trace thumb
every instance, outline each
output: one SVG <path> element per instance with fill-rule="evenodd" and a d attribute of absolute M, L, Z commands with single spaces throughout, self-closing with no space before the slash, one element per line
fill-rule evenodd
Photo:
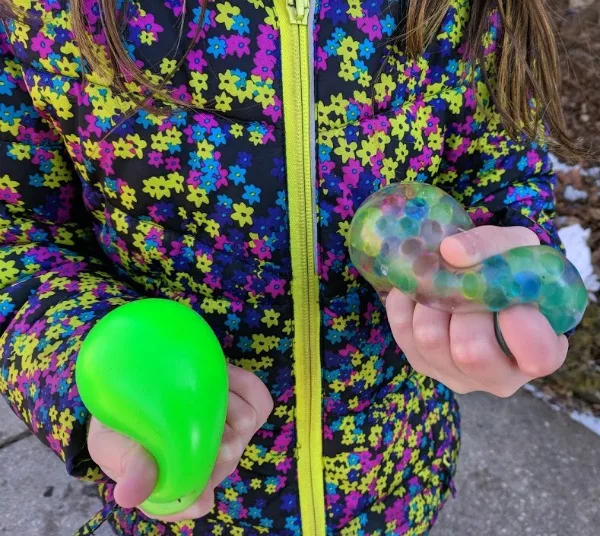
<path fill-rule="evenodd" d="M 132 508 L 138 506 L 150 496 L 156 484 L 157 478 L 157 470 L 155 461 L 149 453 L 139 444 L 133 443 L 131 449 L 124 454 L 122 460 L 122 470 L 120 475 L 117 479 L 117 483 L 114 492 L 115 501 L 123 508 Z"/>
<path fill-rule="evenodd" d="M 477 264 L 485 259 L 518 247 L 539 245 L 539 239 L 534 232 L 525 227 L 511 227 L 481 226 L 446 238 L 441 242 L 440 251 L 444 259 L 453 266 L 464 268 Z"/>
<path fill-rule="evenodd" d="M 117 482 L 114 494 L 116 502 L 123 508 L 131 508 L 137 506 L 150 496 L 155 486 L 157 478 L 157 468 L 154 460 L 148 452 L 140 445 L 129 438 L 109 428 L 92 416 L 87 439 L 89 452 L 91 457 L 108 477 Z"/>

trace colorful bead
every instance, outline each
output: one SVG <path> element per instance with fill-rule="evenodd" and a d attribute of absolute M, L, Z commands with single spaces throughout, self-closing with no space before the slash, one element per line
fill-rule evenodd
<path fill-rule="evenodd" d="M 569 331 L 579 323 L 587 306 L 587 292 L 577 269 L 559 252 L 547 246 L 528 246 L 512 249 L 501 255 L 495 255 L 468 269 L 458 269 L 448 264 L 439 253 L 443 238 L 471 229 L 475 226 L 461 205 L 443 190 L 425 183 L 398 183 L 387 187 L 370 196 L 357 211 L 350 229 L 350 254 L 352 261 L 362 275 L 382 294 L 386 294 L 394 287 L 411 296 L 419 302 L 437 309 L 454 312 L 500 311 L 515 304 L 535 303 L 558 334 Z"/>

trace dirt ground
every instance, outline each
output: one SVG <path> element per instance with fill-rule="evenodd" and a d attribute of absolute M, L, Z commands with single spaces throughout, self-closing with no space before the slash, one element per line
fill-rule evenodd
<path fill-rule="evenodd" d="M 590 157 L 580 167 L 558 172 L 559 184 L 557 194 L 557 223 L 561 226 L 577 223 L 591 230 L 590 245 L 593 263 L 600 274 L 600 166 L 600 51 L 600 0 L 550 0 L 561 42 L 562 100 L 569 132 L 572 136 L 582 139 L 586 147 L 596 152 L 596 156 Z M 577 409 L 590 410 L 600 416 L 600 304 L 591 302 L 584 319 L 571 341 L 570 355 L 564 367 L 553 376 L 536 384 L 555 401 Z M 568 185 L 587 194 L 585 199 L 574 201 L 565 198 L 565 190 Z"/>

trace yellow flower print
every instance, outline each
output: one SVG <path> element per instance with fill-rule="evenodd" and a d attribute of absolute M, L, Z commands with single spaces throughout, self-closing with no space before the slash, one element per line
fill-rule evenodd
<path fill-rule="evenodd" d="M 273 87 L 263 84 L 256 88 L 256 95 L 254 100 L 265 108 L 275 103 L 274 97 L 275 95 L 275 90 Z"/>
<path fill-rule="evenodd" d="M 355 80 L 355 75 L 358 69 L 354 64 L 348 61 L 345 61 L 341 63 L 339 76 L 344 80 L 348 82 Z"/>
<path fill-rule="evenodd" d="M 16 276 L 19 274 L 19 270 L 15 268 L 15 261 L 0 261 L 0 284 L 4 287 L 12 283 L 16 280 Z"/>
<path fill-rule="evenodd" d="M 357 152 L 357 156 L 361 159 L 362 166 L 368 166 L 375 155 L 377 153 L 378 147 L 375 139 L 372 138 L 361 141 L 361 149 Z"/>
<path fill-rule="evenodd" d="M 261 479 L 255 478 L 253 480 L 252 478 L 250 485 L 252 489 L 260 489 L 262 485 L 262 483 Z"/>
<path fill-rule="evenodd" d="M 344 164 L 348 162 L 348 160 L 355 157 L 357 146 L 357 142 L 352 142 L 348 143 L 345 138 L 339 138 L 338 142 L 339 146 L 334 151 L 337 155 L 341 157 L 342 161 Z"/>
<path fill-rule="evenodd" d="M 232 110 L 231 103 L 233 102 L 233 98 L 225 93 L 221 93 L 221 94 L 216 96 L 215 99 L 216 104 L 215 105 L 215 109 L 224 112 Z"/>
<path fill-rule="evenodd" d="M 249 140 L 253 145 L 258 146 L 263 144 L 263 138 L 261 133 L 255 130 L 251 132 L 250 133 Z"/>
<path fill-rule="evenodd" d="M 234 16 L 239 15 L 241 12 L 239 7 L 230 5 L 230 2 L 226 2 L 222 3 L 216 4 L 217 9 L 219 13 L 216 17 L 216 22 L 223 24 L 227 30 L 230 30 L 234 23 Z"/>
<path fill-rule="evenodd" d="M 186 198 L 186 199 L 192 203 L 198 208 L 200 208 L 202 204 L 206 204 L 209 200 L 205 190 L 195 187 L 191 185 L 187 185 L 189 193 Z"/>
<path fill-rule="evenodd" d="M 176 172 L 167 175 L 167 177 L 162 176 L 152 177 L 143 181 L 144 185 L 143 192 L 147 193 L 154 198 L 158 200 L 165 198 L 170 198 L 173 191 L 178 193 L 183 192 L 183 176 Z"/>
<path fill-rule="evenodd" d="M 209 273 L 213 262 L 207 255 L 203 253 L 203 254 L 199 255 L 196 260 L 196 267 L 201 271 L 204 273 Z"/>
<path fill-rule="evenodd" d="M 261 321 L 266 324 L 268 328 L 279 325 L 279 320 L 280 314 L 272 309 L 266 309 L 264 313 L 263 317 Z"/>
<path fill-rule="evenodd" d="M 151 148 L 156 151 L 166 151 L 168 148 L 168 139 L 166 135 L 161 132 L 155 134 L 151 134 L 152 143 L 151 144 Z"/>
<path fill-rule="evenodd" d="M 363 87 L 370 87 L 372 83 L 373 77 L 366 71 L 361 71 L 358 78 L 359 85 Z"/>
<path fill-rule="evenodd" d="M 199 93 L 209 88 L 207 83 L 208 79 L 208 75 L 204 73 L 200 73 L 196 71 L 191 71 L 191 80 L 189 84 L 197 93 Z"/>
<path fill-rule="evenodd" d="M 383 177 L 390 181 L 394 179 L 396 174 L 396 170 L 398 166 L 398 162 L 391 158 L 384 158 L 381 173 Z"/>
<path fill-rule="evenodd" d="M 233 137 L 238 138 L 243 135 L 243 126 L 240 124 L 235 123 L 230 129 L 230 133 Z"/>
<path fill-rule="evenodd" d="M 167 58 L 166 57 L 161 60 L 160 66 L 160 70 L 161 74 L 166 75 L 170 74 L 173 72 L 177 65 L 177 61 L 175 59 Z"/>
<path fill-rule="evenodd" d="M 211 143 L 206 140 L 203 140 L 197 143 L 197 154 L 200 159 L 206 160 L 212 157 L 213 152 L 216 148 Z"/>
<path fill-rule="evenodd" d="M 241 228 L 247 225 L 251 225 L 253 220 L 252 219 L 252 214 L 254 213 L 254 209 L 252 207 L 248 207 L 245 203 L 233 203 L 234 214 L 230 217 L 235 221 L 237 221 Z"/>
<path fill-rule="evenodd" d="M 349 63 L 353 60 L 358 59 L 358 53 L 359 43 L 350 36 L 345 36 L 342 40 L 337 50 L 337 54 L 342 56 L 345 62 Z"/>
<path fill-rule="evenodd" d="M 78 69 L 79 65 L 65 57 L 61 58 L 63 59 L 57 61 L 56 63 L 61 74 L 67 77 L 74 78 L 78 76 Z"/>
<path fill-rule="evenodd" d="M 219 235 L 220 225 L 219 223 L 212 219 L 208 219 L 205 223 L 205 229 L 206 233 L 210 235 L 213 239 L 214 238 Z"/>

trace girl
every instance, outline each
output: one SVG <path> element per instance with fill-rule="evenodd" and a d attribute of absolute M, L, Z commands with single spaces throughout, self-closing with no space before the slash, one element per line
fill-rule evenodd
<path fill-rule="evenodd" d="M 345 238 L 353 213 L 370 193 L 393 181 L 414 180 L 438 184 L 462 202 L 480 227 L 443 243 L 443 254 L 453 265 L 466 266 L 511 247 L 542 242 L 560 247 L 552 221 L 554 177 L 547 152 L 548 144 L 574 150 L 564 131 L 558 100 L 556 51 L 543 0 L 213 0 L 204 5 L 196 0 L 2 0 L 0 103 L 2 345 L 0 391 L 37 436 L 63 459 L 70 475 L 98 482 L 112 526 L 121 535 L 394 535 L 427 533 L 451 491 L 458 450 L 458 409 L 452 392 L 486 391 L 507 397 L 530 379 L 553 372 L 564 360 L 568 345 L 536 310 L 521 306 L 501 313 L 499 323 L 514 362 L 501 351 L 490 314 L 450 315 L 425 308 L 394 291 L 383 305 L 350 263 Z M 116 307 L 151 295 L 178 300 L 197 310 L 213 326 L 229 358 L 231 387 L 227 428 L 211 484 L 197 503 L 179 515 L 158 521 L 135 508 L 151 493 L 157 476 L 153 460 L 143 449 L 99 424 L 82 404 L 73 378 L 79 346 L 90 329 Z"/>

